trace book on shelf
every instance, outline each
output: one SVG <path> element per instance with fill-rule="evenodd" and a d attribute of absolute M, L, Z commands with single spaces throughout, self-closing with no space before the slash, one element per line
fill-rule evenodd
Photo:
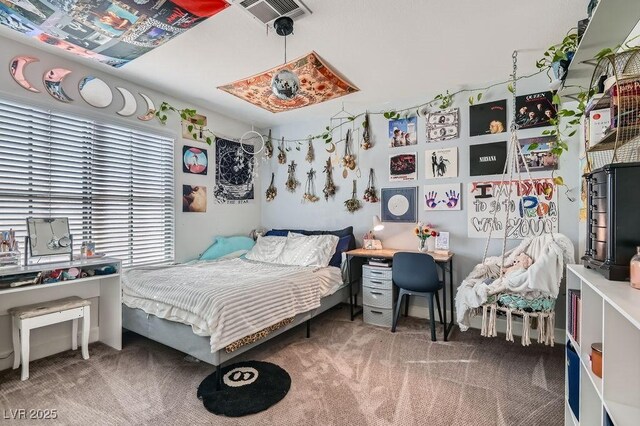
<path fill-rule="evenodd" d="M 581 301 L 581 291 L 576 289 L 570 289 L 568 292 L 569 303 L 568 304 L 567 327 L 568 331 L 575 341 L 576 343 L 580 344 L 579 338 L 580 334 L 580 323 Z"/>

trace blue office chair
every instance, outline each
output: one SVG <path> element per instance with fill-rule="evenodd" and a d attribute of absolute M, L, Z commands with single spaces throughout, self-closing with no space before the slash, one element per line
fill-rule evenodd
<path fill-rule="evenodd" d="M 409 296 L 419 296 L 428 298 L 431 333 L 431 340 L 436 341 L 434 302 L 434 295 L 437 305 L 440 321 L 444 325 L 438 291 L 443 288 L 443 283 L 439 278 L 436 264 L 432 256 L 422 253 L 398 252 L 393 257 L 392 280 L 394 285 L 399 288 L 399 293 L 391 331 L 395 332 L 396 326 L 401 308 L 402 298 L 407 295 L 406 303 L 408 307 L 409 300 Z"/>

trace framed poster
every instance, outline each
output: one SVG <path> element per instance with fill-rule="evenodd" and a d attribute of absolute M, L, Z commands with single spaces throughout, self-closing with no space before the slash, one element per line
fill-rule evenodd
<path fill-rule="evenodd" d="M 203 213 L 207 211 L 207 187 L 205 186 L 183 185 L 183 206 L 182 211 L 186 213 L 187 212 L 196 212 Z"/>
<path fill-rule="evenodd" d="M 461 183 L 452 183 L 450 184 L 428 185 L 424 185 L 424 211 L 444 211 L 461 210 Z"/>
<path fill-rule="evenodd" d="M 558 232 L 559 219 L 558 211 L 557 188 L 551 177 L 541 179 L 533 179 L 533 183 L 527 180 L 521 181 L 500 182 L 496 181 L 476 181 L 468 184 L 468 238 L 485 238 L 493 228 L 492 237 L 506 237 L 510 239 L 520 239 L 537 236 L 551 232 Z M 509 222 L 505 224 L 507 211 L 509 208 Z M 507 198 L 511 189 L 511 200 Z"/>
<path fill-rule="evenodd" d="M 425 151 L 425 178 L 430 179 L 458 177 L 458 172 L 457 160 L 458 158 L 458 149 L 454 147 L 455 148 L 446 148 L 435 150 L 429 150 Z"/>
<path fill-rule="evenodd" d="M 417 223 L 417 187 L 402 187 L 400 188 L 381 188 L 381 222 L 392 222 Z"/>
<path fill-rule="evenodd" d="M 417 145 L 417 116 L 394 120 L 390 120 L 388 124 L 390 145 L 391 148 L 414 145 Z"/>
<path fill-rule="evenodd" d="M 474 145 L 470 145 L 470 176 L 494 175 L 503 174 L 505 163 L 507 159 L 507 142 L 498 142 L 493 143 Z"/>
<path fill-rule="evenodd" d="M 434 112 L 427 115 L 427 131 L 426 138 L 428 143 L 455 139 L 459 137 L 459 109 L 456 108 Z"/>
<path fill-rule="evenodd" d="M 550 126 L 550 120 L 556 117 L 557 111 L 552 101 L 553 95 L 549 90 L 548 92 L 536 93 L 516 97 L 516 123 L 520 129 L 532 128 Z"/>
<path fill-rule="evenodd" d="M 208 161 L 207 150 L 189 146 L 184 145 L 183 148 L 183 172 L 186 173 L 196 174 L 207 175 L 208 165 Z"/>
<path fill-rule="evenodd" d="M 389 181 L 408 181 L 417 179 L 417 152 L 407 153 L 391 155 L 389 159 Z"/>
<path fill-rule="evenodd" d="M 539 137 L 529 138 L 519 140 L 524 160 L 520 156 L 519 161 L 520 171 L 525 172 L 524 162 L 525 160 L 529 170 L 533 172 L 536 171 L 548 171 L 553 170 L 557 167 L 558 161 L 558 157 L 551 152 L 553 145 L 557 138 L 553 136 L 543 136 Z"/>
<path fill-rule="evenodd" d="M 506 123 L 507 119 L 506 106 L 506 100 L 504 100 L 474 105 L 470 105 L 470 136 L 476 136 L 488 134 L 494 134 L 506 132 Z"/>

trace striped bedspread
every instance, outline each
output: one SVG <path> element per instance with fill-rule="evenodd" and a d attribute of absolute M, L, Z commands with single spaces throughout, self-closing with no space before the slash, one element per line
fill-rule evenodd
<path fill-rule="evenodd" d="M 133 268 L 123 275 L 123 303 L 132 308 L 137 308 L 161 318 L 191 325 L 195 335 L 210 336 L 212 353 L 240 339 L 285 319 L 319 307 L 321 298 L 336 284 L 336 278 L 340 277 L 338 268 L 319 268 L 270 264 L 239 259 L 161 267 Z M 327 279 L 327 272 L 331 272 L 332 279 Z"/>

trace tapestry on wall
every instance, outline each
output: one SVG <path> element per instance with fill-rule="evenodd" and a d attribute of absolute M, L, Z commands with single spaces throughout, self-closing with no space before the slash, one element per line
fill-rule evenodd
<path fill-rule="evenodd" d="M 524 162 L 525 160 L 529 170 L 532 172 L 539 171 L 547 171 L 554 170 L 558 163 L 558 157 L 551 152 L 554 143 L 556 142 L 557 138 L 553 136 L 543 136 L 531 138 L 521 139 L 519 141 L 524 159 L 519 156 L 519 164 L 521 173 L 525 171 Z"/>
<path fill-rule="evenodd" d="M 207 208 L 207 186 L 201 186 L 183 185 L 183 198 L 182 196 L 183 204 L 182 212 L 206 212 Z"/>
<path fill-rule="evenodd" d="M 71 52 L 115 67 L 119 67 L 165 43 L 229 6 L 225 0 L 0 0 L 0 24 L 19 32 L 26 36 Z"/>
<path fill-rule="evenodd" d="M 558 232 L 559 221 L 557 187 L 551 178 L 533 179 L 533 183 L 529 180 L 505 182 L 494 181 L 472 182 L 468 184 L 468 238 L 486 238 L 492 229 L 492 237 L 506 237 L 510 239 L 519 239 L 537 236 L 551 232 Z M 505 224 L 508 208 L 509 214 L 509 221 Z M 507 195 L 511 188 L 511 198 Z"/>
<path fill-rule="evenodd" d="M 417 117 L 408 117 L 389 121 L 388 126 L 389 131 L 388 135 L 390 143 L 390 147 L 400 147 L 413 145 L 417 145 Z"/>
<path fill-rule="evenodd" d="M 458 155 L 458 149 L 454 147 L 455 148 L 446 148 L 435 150 L 429 150 L 425 151 L 425 177 L 429 179 L 457 177 L 458 173 L 457 159 Z"/>
<path fill-rule="evenodd" d="M 530 128 L 542 127 L 551 125 L 550 120 L 556 118 L 556 109 L 552 102 L 553 96 L 552 92 L 542 92 L 516 97 L 516 123 L 521 129 Z"/>
<path fill-rule="evenodd" d="M 389 181 L 402 181 L 417 180 L 417 153 L 413 153 L 408 153 L 393 155 L 390 156 L 389 163 Z"/>
<path fill-rule="evenodd" d="M 424 185 L 424 211 L 446 211 L 461 210 L 461 183 L 448 183 L 450 184 L 428 185 Z"/>
<path fill-rule="evenodd" d="M 455 108 L 446 110 L 433 112 L 427 115 L 427 142 L 437 142 L 459 138 L 459 109 Z"/>
<path fill-rule="evenodd" d="M 506 132 L 507 113 L 506 108 L 506 99 L 498 101 L 474 105 L 470 105 L 470 136 L 476 136 L 488 134 L 494 134 Z"/>
<path fill-rule="evenodd" d="M 357 92 L 359 89 L 341 77 L 322 60 L 317 53 L 312 51 L 311 53 L 282 65 L 256 75 L 225 85 L 219 86 L 218 89 L 222 90 L 239 98 L 273 113 L 281 112 L 296 109 L 323 102 Z M 293 99 L 285 100 L 279 99 L 272 93 L 271 82 L 273 75 L 285 67 L 298 76 L 300 83 L 299 91 Z"/>
<path fill-rule="evenodd" d="M 214 197 L 218 203 L 235 204 L 242 204 L 254 199 L 254 146 L 220 138 L 216 138 L 215 142 L 216 152 L 216 183 L 214 191 Z"/>

